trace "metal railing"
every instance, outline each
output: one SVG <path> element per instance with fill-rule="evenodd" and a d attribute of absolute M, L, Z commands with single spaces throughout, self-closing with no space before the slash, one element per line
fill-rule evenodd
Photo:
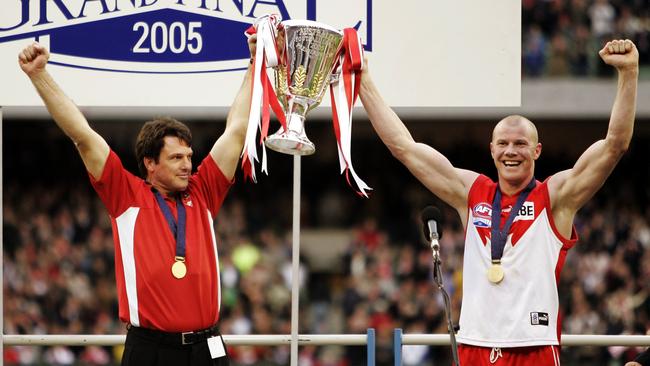
<path fill-rule="evenodd" d="M 650 346 L 650 335 L 574 335 L 569 334 L 561 336 L 561 346 Z M 444 346 L 450 345 L 450 336 L 447 334 L 403 334 L 402 329 L 396 328 L 393 333 L 394 366 L 401 366 L 402 354 L 402 345 L 421 345 Z"/>
<path fill-rule="evenodd" d="M 2 335 L 2 342 L 4 346 L 50 346 L 54 345 L 73 346 L 88 346 L 93 345 L 112 346 L 124 344 L 126 336 L 122 335 Z M 337 345 L 352 346 L 365 345 L 367 350 L 367 366 L 375 366 L 375 332 L 374 328 L 368 328 L 366 334 L 334 334 L 312 335 L 298 335 L 298 345 Z M 224 342 L 230 346 L 268 346 L 291 345 L 291 335 L 223 335 Z"/>
<path fill-rule="evenodd" d="M 95 345 L 112 346 L 124 344 L 126 335 L 2 335 L 2 342 L 4 346 L 50 346 L 54 345 L 75 346 L 86 346 Z M 311 335 L 303 334 L 298 336 L 298 344 L 302 346 L 309 345 L 321 346 L 330 345 L 356 346 L 365 345 L 367 349 L 367 366 L 375 366 L 375 329 L 369 328 L 366 334 L 333 334 Z M 650 346 L 650 335 L 576 335 L 569 334 L 562 335 L 561 342 L 562 346 Z M 401 365 L 402 351 L 402 345 L 419 345 L 446 346 L 450 345 L 450 338 L 448 334 L 403 334 L 402 329 L 396 328 L 393 334 L 393 345 L 395 366 Z M 291 335 L 223 335 L 224 343 L 230 346 L 285 346 L 291 344 Z"/>

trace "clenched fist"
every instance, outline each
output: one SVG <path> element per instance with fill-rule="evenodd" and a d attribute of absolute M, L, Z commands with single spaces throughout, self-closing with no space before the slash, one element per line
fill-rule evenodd
<path fill-rule="evenodd" d="M 30 77 L 35 75 L 44 70 L 49 58 L 49 51 L 39 43 L 35 42 L 24 48 L 19 54 L 19 64 L 22 70 Z"/>
<path fill-rule="evenodd" d="M 606 64 L 610 65 L 616 68 L 620 71 L 631 70 L 638 70 L 639 60 L 639 54 L 637 49 L 633 42 L 627 39 L 625 40 L 613 40 L 607 43 L 599 52 L 600 56 Z"/>

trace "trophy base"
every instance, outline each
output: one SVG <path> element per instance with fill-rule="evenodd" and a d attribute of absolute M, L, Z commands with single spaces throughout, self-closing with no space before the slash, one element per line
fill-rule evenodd
<path fill-rule="evenodd" d="M 302 138 L 293 133 L 289 132 L 287 133 L 277 133 L 268 137 L 265 141 L 265 145 L 270 149 L 278 152 L 293 155 L 299 155 L 304 156 L 313 154 L 315 151 L 315 146 L 312 142 L 305 138 Z"/>

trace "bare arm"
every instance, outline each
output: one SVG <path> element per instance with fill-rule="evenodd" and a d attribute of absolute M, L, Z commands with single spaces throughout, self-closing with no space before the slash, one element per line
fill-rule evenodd
<path fill-rule="evenodd" d="M 428 145 L 416 142 L 400 119 L 381 97 L 368 72 L 364 69 L 360 92 L 360 97 L 374 129 L 395 158 L 402 162 L 416 178 L 434 194 L 457 210 L 465 224 L 467 205 L 467 195 L 472 184 L 477 177 L 477 173 L 466 170 L 454 168 L 448 159 L 438 151 Z"/>
<path fill-rule="evenodd" d="M 616 165 L 628 148 L 632 137 L 635 116 L 638 78 L 638 52 L 634 44 L 628 40 L 609 41 L 599 53 L 604 62 L 616 68 L 618 73 L 618 81 L 617 92 L 612 110 L 606 137 L 590 146 L 579 158 L 573 168 L 555 174 L 549 181 L 549 191 L 554 218 L 558 227 L 563 234 L 570 234 L 571 226 L 575 214 L 597 191 L 601 187 Z"/>
<path fill-rule="evenodd" d="M 54 120 L 59 127 L 75 144 L 87 170 L 96 179 L 100 178 L 110 150 L 105 140 L 90 127 L 87 121 L 75 104 L 65 94 L 45 68 L 49 57 L 49 52 L 37 42 L 23 49 L 19 56 L 19 63 L 21 68 L 30 79 Z"/>
<path fill-rule="evenodd" d="M 249 65 L 242 83 L 228 114 L 224 133 L 219 137 L 211 149 L 210 154 L 213 159 L 227 178 L 231 179 L 234 177 L 242 150 L 246 134 L 250 109 L 251 99 L 252 65 Z M 248 39 L 251 55 L 255 54 L 256 37 L 254 35 Z"/>

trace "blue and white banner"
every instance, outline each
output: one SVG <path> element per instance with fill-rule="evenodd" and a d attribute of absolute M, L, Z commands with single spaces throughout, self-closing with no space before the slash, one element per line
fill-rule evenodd
<path fill-rule="evenodd" d="M 8 0 L 17 6 L 4 13 L 0 21 L 0 43 L 27 38 L 39 41 L 45 39 L 53 56 L 52 63 L 63 66 L 105 71 L 147 73 L 186 73 L 232 71 L 233 67 L 225 61 L 249 59 L 249 54 L 244 32 L 256 17 L 269 13 L 279 14 L 284 21 L 296 16 L 316 20 L 317 11 L 316 0 L 308 0 L 300 7 L 293 7 L 291 15 L 284 0 L 264 1 L 231 0 L 227 1 L 209 0 Z M 369 34 L 370 13 L 358 14 L 355 24 L 339 24 L 336 26 L 363 26 L 365 35 Z M 363 1 L 370 6 L 371 0 Z"/>
<path fill-rule="evenodd" d="M 275 12 L 283 19 L 307 19 L 322 22 L 337 28 L 353 27 L 357 29 L 369 57 L 374 78 L 387 95 L 389 102 L 395 106 L 468 105 L 518 105 L 519 83 L 519 3 L 514 0 L 499 0 L 488 7 L 469 0 L 430 2 L 412 0 L 398 1 L 348 0 L 3 0 L 0 15 L 0 67 L 3 83 L 0 93 L 0 106 L 40 106 L 41 102 L 17 64 L 17 54 L 27 44 L 37 41 L 48 47 L 51 53 L 49 70 L 70 96 L 81 106 L 229 106 L 240 84 L 249 56 L 244 30 L 259 16 Z M 444 58 L 458 65 L 456 56 L 464 57 L 469 69 L 478 69 L 487 76 L 461 83 L 463 88 L 477 89 L 476 84 L 483 83 L 487 88 L 498 84 L 515 91 L 504 98 L 461 98 L 454 102 L 442 98 L 436 101 L 435 89 L 445 83 L 436 73 L 458 77 L 458 73 L 445 68 Z M 473 37 L 473 31 L 482 39 L 486 33 L 493 33 L 497 50 L 472 52 L 471 57 L 502 64 L 495 69 L 491 65 L 469 59 L 459 48 L 476 43 L 472 39 L 464 45 L 463 37 Z M 447 21 L 456 16 L 457 22 L 450 27 L 436 19 Z M 444 44 L 454 36 L 454 47 L 450 49 Z M 513 42 L 500 35 L 515 33 Z M 494 14 L 480 13 L 488 8 Z M 397 90 L 397 100 L 390 95 Z M 392 90 L 384 90 L 383 83 Z M 471 23 L 471 29 L 462 29 Z M 495 84 L 495 78 L 503 81 Z"/>

